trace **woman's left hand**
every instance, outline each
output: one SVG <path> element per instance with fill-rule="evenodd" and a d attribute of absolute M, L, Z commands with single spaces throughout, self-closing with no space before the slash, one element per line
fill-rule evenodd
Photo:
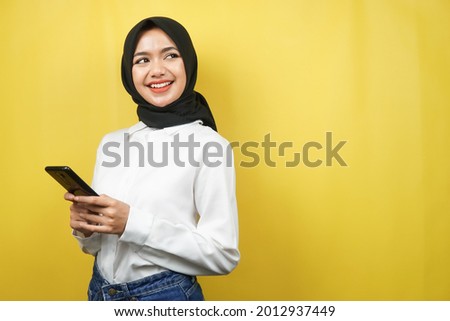
<path fill-rule="evenodd" d="M 120 235 L 124 232 L 127 221 L 129 216 L 130 206 L 127 204 L 103 194 L 99 196 L 75 196 L 72 201 L 94 213 L 93 214 L 87 213 L 79 214 L 87 222 L 79 222 L 83 229 L 93 232 Z"/>

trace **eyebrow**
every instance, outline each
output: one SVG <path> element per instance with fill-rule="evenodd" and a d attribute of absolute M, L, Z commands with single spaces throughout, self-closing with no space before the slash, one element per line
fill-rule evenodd
<path fill-rule="evenodd" d="M 179 51 L 176 47 L 170 46 L 171 47 L 166 47 L 161 50 L 161 53 L 163 53 L 173 50 L 175 50 L 179 52 Z M 148 55 L 148 52 L 144 51 L 140 51 L 142 52 L 138 52 L 133 55 L 133 57 L 145 55 Z"/>

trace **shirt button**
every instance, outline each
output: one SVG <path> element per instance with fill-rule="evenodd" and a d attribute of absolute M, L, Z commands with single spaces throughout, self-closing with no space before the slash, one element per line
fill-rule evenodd
<path fill-rule="evenodd" d="M 108 294 L 111 296 L 115 295 L 117 292 L 117 290 L 113 288 L 111 288 L 108 290 Z"/>

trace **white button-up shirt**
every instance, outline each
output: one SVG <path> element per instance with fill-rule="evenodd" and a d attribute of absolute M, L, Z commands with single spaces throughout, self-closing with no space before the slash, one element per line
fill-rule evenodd
<path fill-rule="evenodd" d="M 235 175 L 232 152 L 228 142 L 216 132 L 198 122 L 155 130 L 140 122 L 130 128 L 117 131 L 106 135 L 98 148 L 96 165 L 92 187 L 99 194 L 105 194 L 130 205 L 129 217 L 124 232 L 121 236 L 95 233 L 87 239 L 74 232 L 83 251 L 97 256 L 97 263 L 104 277 L 111 283 L 128 282 L 166 270 L 170 270 L 190 275 L 226 274 L 233 270 L 239 261 L 237 204 L 235 194 Z"/>

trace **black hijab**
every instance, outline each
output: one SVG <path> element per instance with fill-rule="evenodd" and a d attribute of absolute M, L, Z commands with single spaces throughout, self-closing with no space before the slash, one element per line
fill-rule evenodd
<path fill-rule="evenodd" d="M 123 85 L 132 98 L 134 102 L 138 104 L 137 113 L 140 121 L 144 122 L 147 126 L 155 128 L 163 128 L 192 122 L 196 120 L 202 120 L 203 124 L 217 130 L 213 116 L 206 100 L 200 93 L 194 91 L 197 75 L 197 56 L 188 32 L 183 26 L 174 20 L 164 17 L 151 17 L 143 20 L 130 30 L 125 41 L 121 68 Z M 183 60 L 187 79 L 185 88 L 179 99 L 164 107 L 158 107 L 149 103 L 139 94 L 134 85 L 132 77 L 133 57 L 141 32 L 155 27 L 159 28 L 163 31 L 170 37 L 177 47 Z"/>

